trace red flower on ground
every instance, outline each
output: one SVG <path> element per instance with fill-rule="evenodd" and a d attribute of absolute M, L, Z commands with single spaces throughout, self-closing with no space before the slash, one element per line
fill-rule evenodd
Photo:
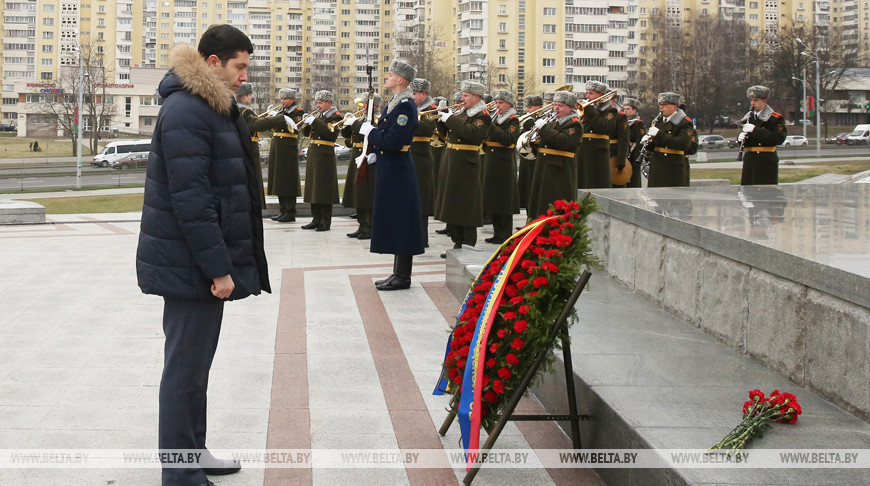
<path fill-rule="evenodd" d="M 516 355 L 512 353 L 508 353 L 505 358 L 506 362 L 511 365 L 515 365 L 519 363 L 519 360 Z"/>
<path fill-rule="evenodd" d="M 522 339 L 518 338 L 515 338 L 511 345 L 513 348 L 518 350 L 522 348 L 525 343 Z"/>
<path fill-rule="evenodd" d="M 493 391 L 488 391 L 484 393 L 483 398 L 486 402 L 493 403 L 497 401 L 497 394 Z"/>
<path fill-rule="evenodd" d="M 530 309 L 530 307 L 531 306 L 523 304 L 525 305 L 521 305 L 518 310 L 519 313 L 524 315 L 529 313 Z"/>
<path fill-rule="evenodd" d="M 532 282 L 535 288 L 548 285 L 548 280 L 546 277 L 540 276 L 542 277 L 536 277 Z"/>
<path fill-rule="evenodd" d="M 497 372 L 498 376 L 502 378 L 503 379 L 509 379 L 513 374 L 509 369 L 502 367 Z"/>
<path fill-rule="evenodd" d="M 494 380 L 493 383 L 493 389 L 496 393 L 500 394 L 504 394 L 504 389 L 503 382 L 500 380 Z"/>
<path fill-rule="evenodd" d="M 524 320 L 519 320 L 514 323 L 513 330 L 517 333 L 521 333 L 525 331 L 528 325 L 528 322 Z"/>

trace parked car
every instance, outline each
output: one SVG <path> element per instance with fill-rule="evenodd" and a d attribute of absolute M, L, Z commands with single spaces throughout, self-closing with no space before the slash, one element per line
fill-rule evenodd
<path fill-rule="evenodd" d="M 788 135 L 785 140 L 780 146 L 782 147 L 799 146 L 808 146 L 808 138 L 798 135 Z"/>
<path fill-rule="evenodd" d="M 721 135 L 701 135 L 698 140 L 699 149 L 715 149 L 724 148 L 727 142 Z"/>
<path fill-rule="evenodd" d="M 0 132 L 12 132 L 17 131 L 17 127 L 14 125 L 9 124 L 9 125 L 4 124 L 0 124 Z"/>
<path fill-rule="evenodd" d="M 138 152 L 136 153 L 131 153 L 123 157 L 112 162 L 110 167 L 117 169 L 144 168 L 147 167 L 149 152 Z"/>
<path fill-rule="evenodd" d="M 832 137 L 825 138 L 826 143 L 831 144 L 845 144 L 847 135 L 849 135 L 849 132 L 843 132 L 839 133 Z"/>
<path fill-rule="evenodd" d="M 809 119 L 801 119 L 797 121 L 794 123 L 800 126 L 800 125 L 809 126 L 813 126 L 813 121 Z"/>
<path fill-rule="evenodd" d="M 739 147 L 740 143 L 736 138 L 734 139 L 729 139 L 728 142 L 728 147 L 731 148 L 735 148 Z"/>
<path fill-rule="evenodd" d="M 349 160 L 351 156 L 351 149 L 345 146 L 336 143 L 334 149 L 337 160 Z M 299 160 L 303 161 L 307 159 L 308 147 L 305 147 L 299 150 Z"/>

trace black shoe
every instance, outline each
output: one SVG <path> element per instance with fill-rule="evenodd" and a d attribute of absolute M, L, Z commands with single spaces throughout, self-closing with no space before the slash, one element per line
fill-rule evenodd
<path fill-rule="evenodd" d="M 352 219 L 358 219 L 358 215 L 359 214 L 355 213 L 349 216 Z"/>
<path fill-rule="evenodd" d="M 397 276 L 391 281 L 389 281 L 384 284 L 376 286 L 378 291 L 383 291 L 402 290 L 410 288 L 411 281 L 410 277 Z"/>
<path fill-rule="evenodd" d="M 290 215 L 286 215 L 284 216 L 279 218 L 274 221 L 284 223 L 291 222 L 295 222 L 295 217 L 289 216 Z"/>
<path fill-rule="evenodd" d="M 319 225 L 316 227 L 316 231 L 318 232 L 329 231 L 331 227 L 323 225 Z"/>
<path fill-rule="evenodd" d="M 486 238 L 484 241 L 488 243 L 494 243 L 496 242 L 496 238 L 492 237 L 490 238 Z"/>
<path fill-rule="evenodd" d="M 440 258 L 445 259 L 446 259 L 446 252 L 440 254 Z"/>
<path fill-rule="evenodd" d="M 462 244 L 460 243 L 454 243 L 453 249 L 462 249 Z"/>
<path fill-rule="evenodd" d="M 235 473 L 241 469 L 241 465 L 239 461 L 234 459 L 218 459 L 213 457 L 208 459 L 204 459 L 201 463 L 212 467 L 202 467 L 203 472 L 207 475 L 227 475 Z"/>
<path fill-rule="evenodd" d="M 352 238 L 356 238 L 361 234 L 361 230 L 359 229 L 357 229 L 357 230 L 351 233 L 346 234 L 347 237 Z"/>
<path fill-rule="evenodd" d="M 370 240 L 371 238 L 371 233 L 366 231 L 367 232 L 362 232 L 356 237 L 360 240 Z"/>
<path fill-rule="evenodd" d="M 445 235 L 449 235 L 450 233 L 450 231 L 446 228 L 438 230 L 436 230 L 435 233 Z"/>
<path fill-rule="evenodd" d="M 306 230 L 310 229 L 314 229 L 319 227 L 319 222 L 317 222 L 313 221 L 305 225 L 301 226 L 301 228 Z"/>
<path fill-rule="evenodd" d="M 199 486 L 216 486 L 215 483 L 211 482 L 210 480 L 206 480 L 206 482 L 200 484 Z"/>
<path fill-rule="evenodd" d="M 386 284 L 390 282 L 397 277 L 393 274 L 391 275 L 385 279 L 379 280 L 374 282 L 375 286 L 381 286 Z"/>
<path fill-rule="evenodd" d="M 279 214 L 270 218 L 271 220 L 276 221 L 277 221 L 283 217 L 286 216 L 286 213 L 282 213 L 280 214 Z"/>

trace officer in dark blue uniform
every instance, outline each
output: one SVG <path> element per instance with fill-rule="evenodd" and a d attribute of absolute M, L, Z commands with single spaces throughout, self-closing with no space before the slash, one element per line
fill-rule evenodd
<path fill-rule="evenodd" d="M 395 255 L 393 273 L 389 278 L 376 282 L 377 289 L 382 291 L 408 289 L 411 282 L 412 256 L 424 253 L 424 244 L 420 200 L 416 171 L 409 151 L 418 123 L 417 107 L 409 84 L 415 77 L 416 69 L 406 63 L 394 59 L 385 78 L 384 87 L 392 92 L 393 96 L 385 108 L 376 127 L 367 121 L 360 128 L 360 133 L 367 136 L 374 150 L 368 156 L 368 164 L 375 163 L 379 167 L 375 190 L 372 220 L 371 252 Z"/>

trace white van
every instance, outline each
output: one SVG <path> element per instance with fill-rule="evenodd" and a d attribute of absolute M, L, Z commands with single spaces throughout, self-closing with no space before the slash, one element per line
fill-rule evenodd
<path fill-rule="evenodd" d="M 117 160 L 131 153 L 147 153 L 150 151 L 151 139 L 145 139 L 143 140 L 132 140 L 109 142 L 103 150 L 103 151 L 93 157 L 92 165 L 99 167 L 108 167 Z"/>
<path fill-rule="evenodd" d="M 846 139 L 846 143 L 849 145 L 863 144 L 866 145 L 870 140 L 870 124 L 858 124 L 855 128 L 851 133 L 847 135 Z"/>

